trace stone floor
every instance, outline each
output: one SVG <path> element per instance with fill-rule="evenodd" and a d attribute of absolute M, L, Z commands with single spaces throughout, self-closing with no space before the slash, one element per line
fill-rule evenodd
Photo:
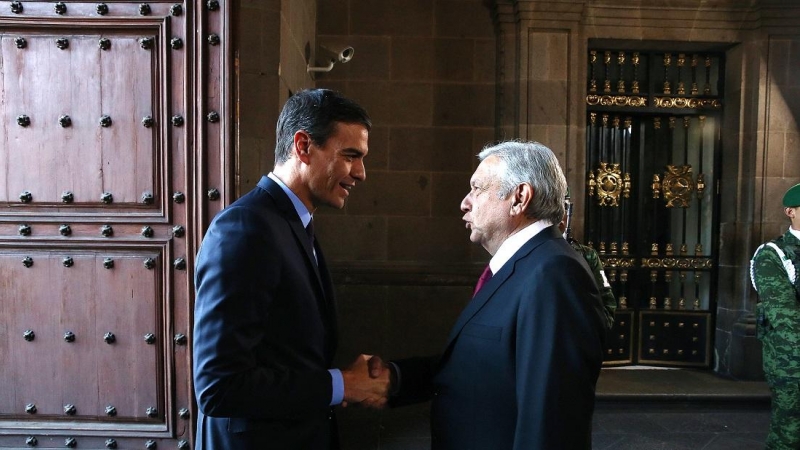
<path fill-rule="evenodd" d="M 603 369 L 597 387 L 597 406 L 594 417 L 593 450 L 681 450 L 686 449 L 719 450 L 754 450 L 763 449 L 769 421 L 769 391 L 765 383 L 736 381 L 718 377 L 709 371 L 650 369 Z M 424 404 L 376 413 L 350 408 L 339 413 L 343 450 L 426 450 L 430 448 L 428 421 L 429 404 Z"/>
<path fill-rule="evenodd" d="M 708 371 L 649 369 L 604 369 L 598 382 L 598 403 L 594 419 L 593 446 L 594 450 L 643 450 L 657 449 L 750 450 L 763 449 L 769 423 L 769 391 L 765 383 L 736 381 L 719 377 Z"/>

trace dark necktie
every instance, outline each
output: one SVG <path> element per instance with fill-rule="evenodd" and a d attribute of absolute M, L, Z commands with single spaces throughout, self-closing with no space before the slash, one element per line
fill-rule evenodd
<path fill-rule="evenodd" d="M 314 232 L 313 219 L 309 221 L 309 222 L 305 229 L 308 236 L 309 240 L 310 241 L 312 250 L 314 249 Z"/>
<path fill-rule="evenodd" d="M 491 279 L 493 275 L 489 265 L 487 265 L 482 273 L 479 278 L 474 291 L 473 296 L 475 296 L 486 282 Z"/>

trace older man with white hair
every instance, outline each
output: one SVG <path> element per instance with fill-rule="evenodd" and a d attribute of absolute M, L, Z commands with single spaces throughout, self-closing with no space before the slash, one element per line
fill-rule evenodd
<path fill-rule="evenodd" d="M 564 199 L 568 185 L 553 151 L 538 143 L 510 141 L 486 148 L 478 155 L 481 161 L 470 181 L 470 190 L 461 204 L 471 241 L 482 245 L 492 256 L 472 298 L 455 323 L 442 355 L 393 361 L 389 366 L 371 365 L 376 376 L 388 367 L 395 372 L 392 406 L 432 399 L 431 428 L 432 449 L 569 450 L 591 449 L 591 427 L 597 378 L 601 367 L 605 320 L 597 285 L 584 259 L 563 238 L 557 226 L 564 215 Z"/>

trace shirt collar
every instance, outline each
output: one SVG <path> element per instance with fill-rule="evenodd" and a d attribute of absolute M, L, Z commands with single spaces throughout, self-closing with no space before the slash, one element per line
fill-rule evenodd
<path fill-rule="evenodd" d="M 800 230 L 797 230 L 793 229 L 790 225 L 789 230 L 789 231 L 796 239 L 800 240 Z"/>
<path fill-rule="evenodd" d="M 497 274 L 499 271 L 524 244 L 537 234 L 553 224 L 547 220 L 539 220 L 529 225 L 506 239 L 501 245 L 498 250 L 488 263 L 493 274 Z"/>
<path fill-rule="evenodd" d="M 283 181 L 278 178 L 272 171 L 267 176 L 278 184 L 279 187 L 284 191 L 291 201 L 301 221 L 304 228 L 308 226 L 308 224 L 312 219 L 312 215 L 303 203 L 294 192 L 285 185 Z"/>

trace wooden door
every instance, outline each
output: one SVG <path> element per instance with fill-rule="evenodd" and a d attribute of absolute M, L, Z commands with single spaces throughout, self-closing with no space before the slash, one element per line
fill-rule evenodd
<path fill-rule="evenodd" d="M 228 8 L 215 0 L 194 3 L 74 2 L 0 2 L 0 448 L 191 448 L 194 417 L 191 377 L 192 258 L 207 222 L 222 206 L 229 190 L 223 183 L 226 163 L 221 143 L 228 134 L 225 83 L 227 42 L 223 41 Z"/>

